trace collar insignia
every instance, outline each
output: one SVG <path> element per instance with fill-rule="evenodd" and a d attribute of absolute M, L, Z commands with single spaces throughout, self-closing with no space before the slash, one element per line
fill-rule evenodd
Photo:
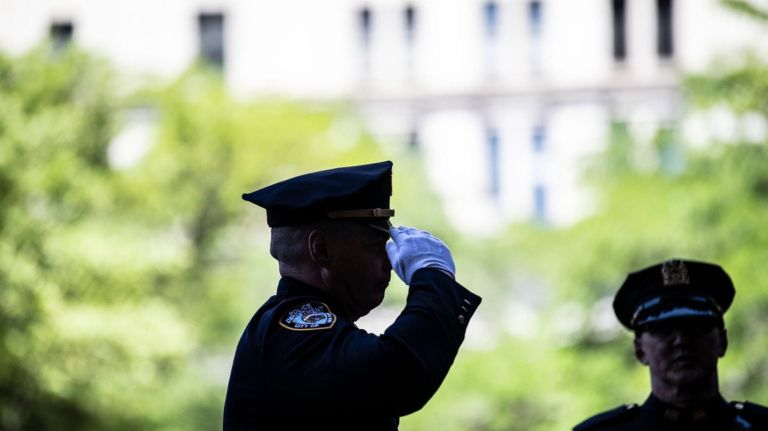
<path fill-rule="evenodd" d="M 690 285 L 690 280 L 688 270 L 684 262 L 680 260 L 671 260 L 663 263 L 661 269 L 664 286 L 683 285 Z"/>
<path fill-rule="evenodd" d="M 336 316 L 330 310 L 326 304 L 318 302 L 306 302 L 300 306 L 291 309 L 282 316 L 279 322 L 281 326 L 290 330 L 299 331 L 319 330 L 332 328 L 336 321 Z"/>

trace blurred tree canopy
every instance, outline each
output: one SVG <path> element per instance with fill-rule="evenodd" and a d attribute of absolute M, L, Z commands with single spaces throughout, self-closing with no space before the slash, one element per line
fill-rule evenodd
<path fill-rule="evenodd" d="M 728 353 L 720 364 L 721 390 L 726 398 L 768 404 L 768 273 L 765 264 L 768 253 L 768 136 L 755 140 L 737 137 L 731 140 L 712 142 L 704 148 L 685 147 L 676 125 L 660 128 L 651 148 L 639 148 L 623 123 L 615 124 L 606 150 L 591 166 L 587 176 L 601 200 L 596 215 L 562 231 L 513 226 L 502 236 L 489 242 L 488 248 L 509 257 L 515 263 L 506 271 L 519 272 L 518 264 L 541 282 L 527 285 L 547 300 L 536 311 L 544 318 L 534 319 L 535 328 L 527 337 L 509 336 L 491 350 L 463 352 L 442 389 L 423 412 L 403 421 L 417 429 L 522 431 L 568 429 L 589 416 L 624 403 L 642 402 L 650 391 L 647 369 L 638 364 L 632 354 L 631 335 L 619 328 L 609 304 L 628 272 L 674 256 L 711 261 L 723 265 L 736 283 L 736 301 L 725 318 L 730 340 Z M 723 107 L 738 119 L 748 115 L 768 125 L 768 64 L 756 54 L 746 54 L 742 63 L 722 66 L 704 74 L 687 77 L 683 84 L 690 114 Z M 768 12 L 745 1 L 729 0 L 723 3 L 764 22 Z M 485 302 L 498 317 L 491 326 L 501 326 L 514 310 Z M 651 151 L 655 156 L 655 164 L 640 163 L 636 154 Z M 507 276 L 505 290 L 521 291 L 514 276 Z"/>
<path fill-rule="evenodd" d="M 278 275 L 269 254 L 264 212 L 240 200 L 240 194 L 301 172 L 388 159 L 343 106 L 312 105 L 278 101 L 244 102 L 231 99 L 217 74 L 195 68 L 173 82 L 126 95 L 118 90 L 116 74 L 105 63 L 73 50 L 55 54 L 44 47 L 17 59 L 0 55 L 0 431 L 59 429 L 100 430 L 219 429 L 225 386 L 234 347 L 248 318 L 273 291 Z M 418 157 L 396 153 L 393 205 L 397 210 L 397 222 L 429 229 L 452 245 L 461 282 L 486 298 L 466 343 L 444 385 L 424 410 L 402 419 L 402 430 L 561 430 L 616 404 L 642 401 L 649 391 L 647 371 L 634 361 L 630 335 L 618 328 L 609 301 L 629 270 L 675 256 L 719 262 L 731 273 L 738 293 L 726 320 L 732 344 L 720 368 L 724 396 L 768 403 L 768 329 L 767 259 L 768 141 L 715 142 L 699 149 L 685 147 L 675 124 L 661 128 L 650 149 L 639 149 L 624 124 L 615 124 L 609 146 L 588 175 L 601 201 L 595 216 L 561 231 L 519 224 L 488 240 L 463 237 L 448 226 L 424 178 Z M 737 116 L 748 115 L 768 122 L 768 65 L 756 55 L 746 55 L 743 63 L 686 79 L 685 88 L 691 111 L 726 107 Z M 157 119 L 149 151 L 134 164 L 115 166 L 109 150 L 133 109 L 151 109 Z M 394 282 L 385 301 L 399 308 L 407 290 Z M 724 2 L 761 20 L 761 10 L 741 0 Z M 658 161 L 651 166 L 632 157 L 639 151 L 652 151 Z"/>
<path fill-rule="evenodd" d="M 144 429 L 214 429 L 219 428 L 225 381 L 234 346 L 245 321 L 274 288 L 277 272 L 267 253 L 268 236 L 262 212 L 242 201 L 239 195 L 298 172 L 383 159 L 379 149 L 339 107 L 301 106 L 290 102 L 239 103 L 230 99 L 217 76 L 196 69 L 169 84 L 123 98 L 116 89 L 115 76 L 107 65 L 74 50 L 54 55 L 42 48 L 21 58 L 0 57 L 0 430 L 58 429 L 103 430 Z M 109 146 L 124 122 L 123 113 L 142 103 L 157 111 L 156 135 L 148 153 L 137 164 L 116 170 L 109 162 Z M 349 142 L 339 143 L 340 132 Z"/>

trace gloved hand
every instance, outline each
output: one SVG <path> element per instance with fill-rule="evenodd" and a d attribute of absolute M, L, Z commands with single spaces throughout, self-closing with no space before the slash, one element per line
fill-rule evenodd
<path fill-rule="evenodd" d="M 392 239 L 386 243 L 386 249 L 392 267 L 400 279 L 409 286 L 413 275 L 418 270 L 424 268 L 436 268 L 455 278 L 455 266 L 449 249 L 441 240 L 433 236 L 428 232 L 408 227 L 390 227 L 389 231 Z"/>

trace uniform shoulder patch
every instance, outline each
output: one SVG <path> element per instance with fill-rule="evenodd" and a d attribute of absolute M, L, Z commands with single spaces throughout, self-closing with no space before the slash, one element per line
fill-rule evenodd
<path fill-rule="evenodd" d="M 596 415 L 584 421 L 573 428 L 573 431 L 581 431 L 599 429 L 599 428 L 621 420 L 625 420 L 633 416 L 639 409 L 637 404 L 627 404 L 605 412 Z"/>
<path fill-rule="evenodd" d="M 332 328 L 337 320 L 336 315 L 332 313 L 329 307 L 324 303 L 313 301 L 306 301 L 292 307 L 282 315 L 279 322 L 281 326 L 290 330 L 299 331 L 319 330 Z"/>

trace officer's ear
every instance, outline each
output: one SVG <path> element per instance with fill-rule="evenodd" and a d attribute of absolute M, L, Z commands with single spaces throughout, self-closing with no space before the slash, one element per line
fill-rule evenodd
<path fill-rule="evenodd" d="M 727 330 L 723 327 L 719 329 L 719 336 L 718 357 L 724 357 L 727 350 L 728 345 L 728 341 Z"/>
<path fill-rule="evenodd" d="M 320 266 L 327 266 L 331 259 L 330 242 L 329 234 L 320 229 L 312 229 L 307 236 L 307 246 L 310 258 L 314 263 Z"/>
<path fill-rule="evenodd" d="M 644 365 L 648 365 L 648 361 L 647 356 L 643 347 L 642 340 L 641 341 L 642 333 L 637 331 L 634 338 L 634 353 L 636 358 L 640 363 Z"/>

